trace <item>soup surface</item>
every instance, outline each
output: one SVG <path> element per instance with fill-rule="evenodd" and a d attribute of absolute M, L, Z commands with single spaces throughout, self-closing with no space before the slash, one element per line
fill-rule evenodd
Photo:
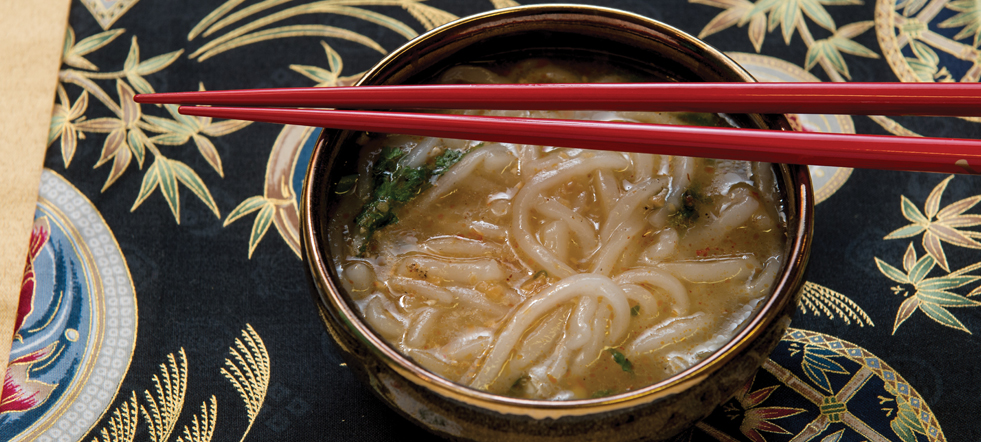
<path fill-rule="evenodd" d="M 697 363 L 729 341 L 768 293 L 783 264 L 787 239 L 782 204 L 770 164 L 390 135 L 363 136 L 357 141 L 362 150 L 356 173 L 341 179 L 336 189 L 340 201 L 332 214 L 329 237 L 340 281 L 370 327 L 404 354 L 436 374 L 474 388 L 517 397 L 560 400 L 600 397 L 637 389 L 667 378 Z M 617 82 L 634 80 L 631 76 L 586 64 L 535 59 L 500 67 L 459 66 L 444 72 L 439 81 L 474 83 Z M 726 125 L 720 116 L 700 114 L 574 111 L 460 111 L 467 114 L 603 120 L 673 124 Z"/>

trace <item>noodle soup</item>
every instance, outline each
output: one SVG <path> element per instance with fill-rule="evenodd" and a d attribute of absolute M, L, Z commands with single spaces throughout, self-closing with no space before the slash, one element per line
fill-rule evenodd
<path fill-rule="evenodd" d="M 438 376 L 481 390 L 522 398 L 564 400 L 602 397 L 639 389 L 687 369 L 728 342 L 768 294 L 783 265 L 787 243 L 786 222 L 773 170 L 769 164 L 389 135 L 359 138 L 361 153 L 356 174 L 341 178 L 335 190 L 340 201 L 332 213 L 328 234 L 339 280 L 366 322 L 395 348 Z M 512 83 L 637 81 L 634 75 L 581 63 L 535 59 L 504 66 L 458 66 L 441 73 L 440 82 L 489 82 Z M 468 114 L 621 121 L 672 124 L 727 125 L 721 116 L 698 114 L 577 111 L 464 111 Z"/>

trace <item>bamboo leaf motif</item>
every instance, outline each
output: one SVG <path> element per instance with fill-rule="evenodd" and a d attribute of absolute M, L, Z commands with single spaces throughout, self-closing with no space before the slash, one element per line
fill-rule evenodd
<path fill-rule="evenodd" d="M 905 6 L 903 13 L 904 17 L 910 17 L 916 14 L 923 6 L 927 4 L 928 0 L 908 0 Z"/>
<path fill-rule="evenodd" d="M 873 322 L 860 306 L 846 296 L 823 286 L 810 282 L 805 282 L 802 292 L 800 308 L 805 315 L 809 307 L 815 316 L 820 316 L 821 312 L 833 321 L 837 315 L 848 325 L 854 320 L 861 328 L 867 325 L 874 326 Z"/>
<path fill-rule="evenodd" d="M 399 5 L 407 10 L 430 30 L 427 23 L 440 21 L 439 25 L 457 18 L 443 11 L 408 0 L 351 0 L 345 1 L 325 0 L 297 6 L 270 14 L 241 26 L 204 45 L 189 56 L 202 61 L 226 50 L 243 45 L 274 38 L 320 35 L 337 37 L 363 44 L 385 54 L 384 50 L 372 40 L 362 35 L 353 32 L 341 35 L 336 28 L 308 25 L 297 25 L 259 31 L 259 29 L 290 18 L 311 14 L 329 14 L 344 15 L 370 22 L 391 30 L 410 40 L 419 34 L 405 23 L 382 14 L 369 10 L 348 5 Z M 258 3 L 230 15 L 213 24 L 204 34 L 206 36 L 231 24 L 284 2 L 279 0 Z M 324 34 L 324 29 L 333 29 L 333 35 Z M 298 30 L 304 34 L 285 35 Z M 256 35 L 264 38 L 255 39 Z"/>
<path fill-rule="evenodd" d="M 800 0 L 800 6 L 804 13 L 812 20 L 820 26 L 830 31 L 835 32 L 836 28 L 834 21 L 830 15 L 821 4 L 818 0 Z"/>
<path fill-rule="evenodd" d="M 289 65 L 291 69 L 317 82 L 316 87 L 328 87 L 353 84 L 363 73 L 350 76 L 341 77 L 340 75 L 343 69 L 343 61 L 339 54 L 325 42 L 321 41 L 323 47 L 327 56 L 329 69 L 325 69 L 316 66 L 298 65 Z"/>
<path fill-rule="evenodd" d="M 137 37 L 133 36 L 131 40 L 131 45 L 129 51 L 125 60 L 123 70 L 127 72 L 135 70 L 139 62 L 139 47 L 137 41 Z"/>
<path fill-rule="evenodd" d="M 911 39 L 909 42 L 911 50 L 918 59 L 924 63 L 931 66 L 937 66 L 939 63 L 939 57 L 936 52 L 927 45 L 915 39 Z M 927 215 L 933 217 L 937 213 L 935 212 Z"/>
<path fill-rule="evenodd" d="M 508 7 L 519 6 L 519 3 L 513 0 L 490 0 L 492 4 L 495 9 L 499 9 Z"/>
<path fill-rule="evenodd" d="M 124 131 L 110 133 L 110 137 L 107 137 L 107 141 L 115 135 L 120 141 L 115 145 L 117 146 L 115 154 L 113 156 L 113 163 L 108 177 L 101 190 L 102 193 L 115 182 L 125 171 L 132 159 L 132 153 L 124 139 L 126 132 Z"/>
<path fill-rule="evenodd" d="M 343 69 L 343 60 L 339 54 L 324 41 L 320 41 L 321 45 L 324 48 L 326 56 L 328 60 L 328 66 L 332 72 L 336 73 L 335 77 L 341 73 Z"/>
<path fill-rule="evenodd" d="M 244 1 L 245 0 L 228 0 L 206 16 L 197 24 L 191 30 L 188 35 L 187 40 L 190 41 L 197 37 L 202 32 Z"/>
<path fill-rule="evenodd" d="M 231 358 L 226 358 L 225 367 L 221 369 L 221 373 L 230 381 L 245 403 L 249 424 L 241 440 L 245 439 L 255 421 L 267 393 L 270 376 L 269 357 L 265 346 L 261 338 L 250 325 L 246 323 L 246 329 L 242 330 L 242 339 L 236 339 L 234 348 L 229 348 Z"/>
<path fill-rule="evenodd" d="M 908 220 L 914 223 L 921 224 L 929 223 L 929 218 L 921 213 L 917 207 L 904 195 L 901 198 L 901 208 L 903 216 Z"/>
<path fill-rule="evenodd" d="M 947 310 L 943 307 L 939 305 L 925 302 L 921 302 L 919 308 L 928 316 L 935 321 L 941 324 L 967 333 L 972 334 L 962 323 Z"/>
<path fill-rule="evenodd" d="M 919 82 L 934 82 L 934 76 L 937 72 L 937 66 L 925 63 L 917 58 L 904 57 L 906 62 L 916 76 Z"/>
<path fill-rule="evenodd" d="M 136 74 L 143 76 L 152 74 L 164 69 L 178 59 L 183 52 L 183 48 L 169 53 L 158 55 L 138 64 L 138 65 L 134 70 Z"/>
<path fill-rule="evenodd" d="M 345 29 L 322 25 L 294 25 L 278 28 L 273 28 L 255 32 L 229 41 L 201 54 L 197 60 L 201 62 L 226 51 L 251 44 L 274 39 L 296 37 L 322 37 L 337 38 L 354 42 L 370 48 L 382 54 L 387 54 L 386 50 L 375 41 L 363 35 Z"/>
<path fill-rule="evenodd" d="M 69 166 L 76 150 L 78 139 L 84 138 L 84 134 L 79 129 L 77 124 L 82 122 L 88 106 L 88 91 L 83 91 L 73 105 L 71 104 L 63 85 L 59 84 L 57 90 L 60 103 L 56 103 L 53 108 L 48 137 L 47 146 L 51 145 L 56 139 L 61 138 L 60 144 L 62 156 L 66 168 Z"/>
<path fill-rule="evenodd" d="M 139 407 L 135 390 L 131 395 L 129 401 L 124 402 L 114 410 L 106 426 L 100 429 L 100 435 L 103 442 L 133 442 L 137 430 Z M 95 437 L 92 442 L 100 442 L 99 438 Z"/>
<path fill-rule="evenodd" d="M 891 333 L 894 335 L 899 326 L 909 318 L 919 308 L 920 302 L 916 296 L 907 298 L 901 305 L 894 322 L 894 327 Z"/>
<path fill-rule="evenodd" d="M 229 213 L 224 222 L 223 227 L 226 227 L 233 222 L 246 215 L 260 209 L 267 204 L 267 200 L 262 196 L 253 196 L 245 200 Z"/>
<path fill-rule="evenodd" d="M 702 39 L 739 23 L 743 18 L 753 7 L 753 3 L 746 0 L 733 0 L 725 2 L 719 2 L 711 0 L 692 0 L 693 3 L 700 3 L 725 8 L 725 10 L 712 19 L 702 30 L 697 37 Z M 766 14 L 759 14 L 763 18 Z"/>
<path fill-rule="evenodd" d="M 63 42 L 62 57 L 62 63 L 65 63 L 65 59 L 67 59 L 69 55 L 69 52 L 75 43 L 75 34 L 73 28 L 69 25 L 67 27 L 65 36 Z M 87 59 L 85 63 L 88 63 Z"/>
<path fill-rule="evenodd" d="M 199 152 L 214 170 L 218 173 L 220 177 L 224 177 L 222 165 L 220 157 L 213 143 L 206 137 L 199 135 L 194 135 L 192 138 Z"/>
<path fill-rule="evenodd" d="M 895 399 L 897 405 L 897 413 L 890 423 L 890 426 L 897 435 L 905 442 L 917 442 L 916 434 L 928 436 L 916 412 L 907 398 L 897 392 L 896 388 L 887 383 L 884 387 Z"/>
<path fill-rule="evenodd" d="M 62 62 L 67 65 L 82 69 L 94 71 L 99 71 L 98 67 L 83 57 L 106 45 L 126 31 L 122 29 L 111 30 L 96 34 L 74 43 L 75 35 L 73 30 L 69 25 L 66 36 L 66 46 L 63 52 Z"/>
<path fill-rule="evenodd" d="M 145 143 L 149 141 L 145 134 L 138 128 L 134 128 L 128 132 L 127 142 L 130 148 L 138 161 L 139 168 L 142 169 L 142 167 L 145 155 Z"/>
<path fill-rule="evenodd" d="M 927 304 L 935 304 L 942 307 L 972 307 L 981 305 L 981 303 L 969 299 L 963 296 L 941 290 L 920 289 L 917 293 L 917 297 Z"/>
<path fill-rule="evenodd" d="M 978 47 L 981 42 L 981 4 L 973 0 L 955 0 L 946 4 L 946 7 L 959 13 L 938 24 L 939 28 L 950 28 L 963 27 L 954 37 L 954 40 L 960 40 L 973 35 L 973 46 Z"/>
<path fill-rule="evenodd" d="M 910 282 L 909 281 L 908 276 L 904 273 L 880 259 L 876 257 L 875 260 L 877 266 L 882 273 L 890 279 L 891 279 L 902 284 L 906 284 Z"/>
<path fill-rule="evenodd" d="M 160 376 L 153 375 L 154 393 L 145 390 L 146 407 L 141 406 L 140 409 L 148 428 L 149 435 L 152 442 L 164 442 L 168 440 L 183 408 L 187 382 L 187 365 L 185 352 L 182 347 L 178 353 L 179 359 L 175 358 L 173 353 L 168 354 L 168 364 L 160 364 Z"/>
<path fill-rule="evenodd" d="M 842 440 L 844 433 L 845 429 L 843 429 L 836 432 L 834 433 L 823 438 L 822 438 L 820 442 L 839 442 Z"/>
<path fill-rule="evenodd" d="M 838 356 L 834 351 L 811 345 L 805 345 L 802 366 L 806 376 L 817 385 L 823 389 L 830 392 L 833 391 L 829 380 L 827 376 L 828 373 L 843 374 L 849 374 L 843 367 L 831 358 Z"/>
<path fill-rule="evenodd" d="M 176 175 L 174 171 L 170 160 L 159 155 L 157 160 L 160 164 L 159 172 L 160 176 L 160 189 L 177 223 L 180 224 L 180 206 L 179 193 Z"/>
<path fill-rule="evenodd" d="M 276 214 L 276 207 L 272 204 L 265 204 L 256 216 L 250 236 L 249 247 L 249 257 L 250 259 L 255 249 L 268 230 Z"/>
<path fill-rule="evenodd" d="M 749 37 L 757 53 L 761 52 L 766 33 L 766 18 L 764 14 L 759 14 L 751 19 L 749 29 L 748 28 Z"/>
<path fill-rule="evenodd" d="M 159 160 L 155 160 L 153 164 L 148 168 L 144 176 L 139 193 L 136 200 L 131 208 L 131 212 L 135 210 L 158 186 L 160 182 L 160 172 Z"/>
<path fill-rule="evenodd" d="M 862 45 L 847 38 L 836 36 L 831 38 L 832 44 L 841 52 L 873 59 L 879 58 L 878 54 Z"/>
<path fill-rule="evenodd" d="M 177 442 L 210 442 L 213 436 L 216 423 L 217 403 L 215 396 L 212 395 L 207 404 L 202 402 L 200 414 L 193 417 L 192 428 L 183 427 L 183 435 L 177 439 Z"/>
<path fill-rule="evenodd" d="M 945 276 L 927 277 L 936 266 L 936 262 L 930 253 L 918 259 L 911 242 L 903 258 L 903 266 L 908 274 L 893 267 L 878 258 L 874 258 L 878 268 L 888 278 L 901 284 L 911 284 L 915 288 L 912 297 L 900 287 L 894 287 L 892 292 L 908 296 L 898 308 L 892 333 L 895 334 L 901 324 L 905 322 L 915 311 L 920 310 L 934 321 L 951 328 L 971 333 L 960 321 L 949 312 L 946 308 L 967 307 L 981 307 L 981 303 L 968 297 L 981 293 L 981 287 L 975 288 L 966 297 L 950 291 L 978 281 L 981 276 L 967 274 L 981 268 L 981 262 L 970 265 Z"/>
<path fill-rule="evenodd" d="M 427 31 L 457 19 L 458 17 L 450 13 L 430 6 L 419 3 L 413 0 L 405 0 L 403 6 L 407 12 L 419 21 Z"/>
<path fill-rule="evenodd" d="M 874 21 L 870 20 L 868 21 L 864 21 L 848 24 L 841 27 L 834 33 L 836 37 L 847 39 L 851 39 L 860 35 L 874 26 Z M 873 52 L 876 56 L 872 58 L 876 58 L 879 56 Z"/>
<path fill-rule="evenodd" d="M 961 276 L 952 274 L 945 277 L 932 278 L 918 285 L 918 289 L 923 290 L 931 291 L 938 290 L 945 290 L 958 288 L 976 281 L 981 278 L 978 276 Z"/>
<path fill-rule="evenodd" d="M 175 132 L 163 133 L 165 134 L 156 135 L 150 138 L 153 142 L 162 145 L 167 145 L 176 146 L 185 144 L 191 139 L 191 135 Z"/>
<path fill-rule="evenodd" d="M 925 226 L 914 224 L 900 228 L 888 234 L 884 239 L 893 239 L 906 238 L 914 236 L 919 234 L 926 230 Z"/>
<path fill-rule="evenodd" d="M 220 213 L 214 200 L 208 189 L 196 172 L 185 164 L 179 161 L 173 160 L 168 160 L 170 167 L 173 172 L 176 179 L 185 185 L 189 189 L 220 219 Z"/>
<path fill-rule="evenodd" d="M 226 120 L 215 123 L 211 123 L 201 128 L 200 132 L 211 137 L 217 137 L 229 134 L 239 130 L 251 124 L 251 121 L 233 120 Z"/>
<path fill-rule="evenodd" d="M 934 267 L 936 262 L 932 256 L 926 255 L 917 261 L 909 273 L 909 280 L 911 284 L 919 284 Z"/>
<path fill-rule="evenodd" d="M 275 218 L 280 212 L 282 205 L 292 203 L 289 201 L 279 201 L 266 198 L 262 196 L 253 196 L 240 203 L 237 207 L 230 212 L 223 225 L 226 227 L 233 222 L 255 211 L 259 212 L 254 221 L 250 235 L 249 246 L 249 257 L 250 259 L 254 251 L 272 224 Z"/>
<path fill-rule="evenodd" d="M 889 233 L 884 239 L 908 238 L 923 232 L 922 244 L 925 250 L 945 272 L 950 270 L 942 242 L 966 248 L 981 249 L 981 244 L 971 237 L 981 236 L 979 232 L 959 229 L 981 225 L 981 215 L 964 213 L 981 202 L 981 194 L 962 199 L 941 209 L 941 197 L 954 176 L 951 175 L 935 186 L 927 198 L 922 212 L 905 196 L 901 196 L 901 207 L 903 216 L 913 223 Z"/>
<path fill-rule="evenodd" d="M 785 45 L 789 45 L 795 32 L 799 31 L 808 49 L 804 61 L 805 70 L 809 70 L 819 64 L 834 81 L 843 81 L 851 78 L 843 53 L 870 58 L 879 58 L 878 54 L 851 39 L 874 27 L 874 21 L 866 21 L 847 24 L 839 29 L 825 5 L 854 5 L 861 4 L 861 0 L 758 0 L 752 3 L 747 0 L 688 0 L 692 3 L 699 3 L 726 9 L 701 30 L 700 38 L 719 32 L 735 24 L 741 26 L 750 23 L 748 35 L 756 51 L 760 52 L 766 33 L 775 31 L 780 26 Z M 832 36 L 825 39 L 814 40 L 808 26 L 808 20 L 832 32 Z"/>
<path fill-rule="evenodd" d="M 904 253 L 903 264 L 904 270 L 909 273 L 916 264 L 917 260 L 917 255 L 912 243 L 910 243 L 907 248 L 905 255 Z"/>

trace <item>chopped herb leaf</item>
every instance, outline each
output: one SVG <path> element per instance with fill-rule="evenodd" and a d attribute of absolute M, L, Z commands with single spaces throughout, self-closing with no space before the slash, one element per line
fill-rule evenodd
<path fill-rule="evenodd" d="M 591 398 L 597 398 L 606 397 L 611 395 L 614 394 L 614 390 L 604 389 L 606 390 L 599 390 L 595 392 L 591 395 Z"/>
<path fill-rule="evenodd" d="M 640 305 L 634 305 L 630 310 L 631 317 L 632 316 L 638 316 L 640 311 Z"/>
<path fill-rule="evenodd" d="M 464 152 L 447 149 L 435 160 L 435 167 L 432 172 L 433 175 L 441 175 L 464 156 Z"/>
<path fill-rule="evenodd" d="M 538 279 L 540 276 L 548 277 L 548 275 L 547 271 L 543 270 L 539 270 L 533 275 L 532 280 Z"/>
<path fill-rule="evenodd" d="M 696 126 L 715 127 L 722 126 L 724 125 L 720 117 L 716 114 L 690 112 L 677 113 L 677 117 L 688 125 Z"/>
<path fill-rule="evenodd" d="M 399 164 L 400 160 L 407 155 L 409 151 L 398 148 L 385 147 L 377 159 L 373 169 L 373 177 L 374 189 L 370 198 L 355 219 L 355 224 L 360 228 L 359 237 L 356 242 L 359 254 L 363 254 L 374 232 L 381 228 L 397 222 L 396 210 L 422 192 L 432 177 L 440 175 L 459 160 L 466 153 L 448 149 L 435 159 L 435 164 L 428 164 L 415 168 L 405 167 Z"/>
<path fill-rule="evenodd" d="M 668 217 L 673 226 L 686 229 L 692 227 L 699 216 L 697 208 L 697 203 L 704 203 L 712 201 L 703 195 L 693 186 L 685 190 L 681 197 L 681 202 L 682 206 Z"/>
<path fill-rule="evenodd" d="M 358 175 L 354 174 L 345 176 L 340 179 L 335 187 L 335 194 L 342 195 L 347 193 L 354 189 L 357 183 L 358 179 Z"/>
<path fill-rule="evenodd" d="M 632 363 L 626 357 L 623 353 L 614 348 L 610 348 L 606 350 L 611 353 L 615 362 L 620 365 L 623 371 L 633 374 L 633 370 Z"/>
<path fill-rule="evenodd" d="M 517 378 L 512 385 L 509 390 L 509 395 L 514 396 L 519 396 L 524 394 L 525 386 L 530 379 L 530 378 L 526 373 Z"/>

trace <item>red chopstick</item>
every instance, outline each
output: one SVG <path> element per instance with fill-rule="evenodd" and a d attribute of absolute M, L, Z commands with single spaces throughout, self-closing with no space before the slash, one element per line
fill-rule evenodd
<path fill-rule="evenodd" d="M 981 83 L 653 83 L 601 84 L 452 85 L 374 86 L 279 89 L 262 89 L 144 94 L 135 96 L 136 102 L 161 104 L 287 107 L 318 107 L 374 109 L 436 108 L 443 109 L 570 110 L 685 111 L 718 113 L 786 113 L 884 115 L 981 116 Z"/>
<path fill-rule="evenodd" d="M 189 115 L 391 133 L 500 142 L 675 155 L 753 161 L 912 171 L 977 174 L 981 169 L 981 141 L 961 139 L 829 134 L 819 133 L 583 121 L 382 112 L 296 109 L 180 106 L 179 113 Z"/>

